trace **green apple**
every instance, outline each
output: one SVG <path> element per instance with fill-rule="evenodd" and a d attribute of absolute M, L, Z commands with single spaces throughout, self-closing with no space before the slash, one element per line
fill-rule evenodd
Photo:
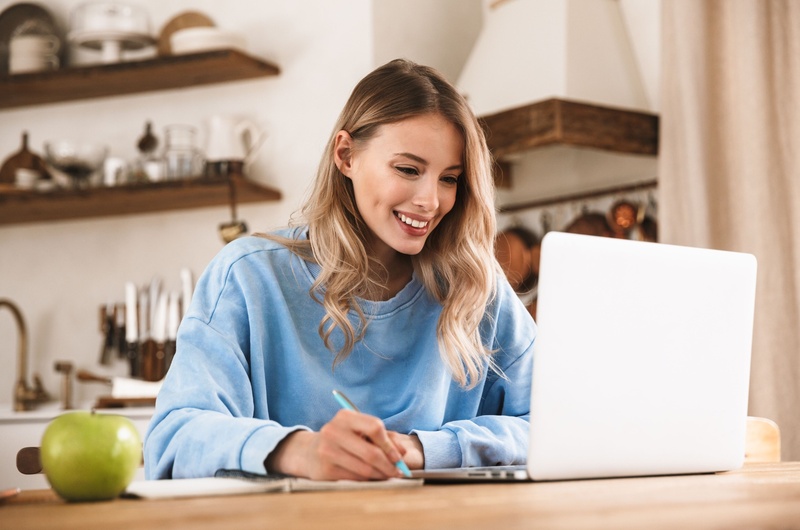
<path fill-rule="evenodd" d="M 135 425 L 126 417 L 114 414 L 79 411 L 62 414 L 51 421 L 43 434 L 40 451 L 43 470 L 52 488 L 66 501 L 92 501 L 113 499 L 120 495 L 132 480 L 141 462 L 142 454 L 142 442 Z"/>

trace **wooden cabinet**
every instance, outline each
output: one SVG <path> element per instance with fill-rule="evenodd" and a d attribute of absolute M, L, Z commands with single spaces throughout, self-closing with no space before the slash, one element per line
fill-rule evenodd
<path fill-rule="evenodd" d="M 0 109 L 6 109 L 102 97 L 115 96 L 273 76 L 279 73 L 278 66 L 235 50 L 217 50 L 201 53 L 160 57 L 140 61 L 69 68 L 48 72 L 0 76 Z M 228 183 L 223 179 L 192 179 L 188 180 L 81 190 L 61 190 L 45 193 L 0 188 L 0 225 L 177 210 L 227 204 L 229 200 Z M 280 200 L 280 192 L 242 178 L 233 178 L 238 203 Z"/>

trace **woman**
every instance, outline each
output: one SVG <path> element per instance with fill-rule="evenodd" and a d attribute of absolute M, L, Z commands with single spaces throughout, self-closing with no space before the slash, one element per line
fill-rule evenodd
<path fill-rule="evenodd" d="M 191 307 L 180 327 L 177 352 L 157 400 L 156 411 L 145 440 L 145 461 L 147 478 L 207 477 L 222 467 L 257 473 L 278 472 L 317 479 L 382 479 L 401 475 L 396 464 L 402 458 L 410 469 L 525 463 L 526 455 L 534 324 L 501 273 L 492 253 L 495 225 L 490 158 L 482 132 L 464 99 L 435 70 L 399 59 L 373 71 L 356 86 L 341 114 L 322 160 L 311 196 L 303 209 L 304 224 L 267 235 L 236 240 L 221 251 L 198 281 Z M 331 393 L 337 388 L 359 406 L 361 412 L 340 410 Z"/>

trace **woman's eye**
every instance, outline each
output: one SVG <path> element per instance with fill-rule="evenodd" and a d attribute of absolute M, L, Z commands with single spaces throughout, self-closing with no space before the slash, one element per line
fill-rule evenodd
<path fill-rule="evenodd" d="M 395 168 L 402 173 L 406 174 L 407 175 L 417 175 L 418 173 L 417 169 L 413 167 L 399 166 Z"/>
<path fill-rule="evenodd" d="M 454 186 L 458 184 L 458 178 L 454 176 L 446 176 L 441 178 L 441 180 L 446 184 Z"/>

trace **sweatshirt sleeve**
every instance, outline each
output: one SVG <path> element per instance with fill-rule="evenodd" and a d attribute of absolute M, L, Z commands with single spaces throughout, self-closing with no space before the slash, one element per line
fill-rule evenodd
<path fill-rule="evenodd" d="M 185 478 L 211 476 L 220 468 L 238 469 L 255 473 L 265 473 L 264 460 L 286 435 L 304 427 L 285 427 L 272 420 L 253 418 L 254 399 L 245 358 L 236 345 L 231 343 L 207 324 L 195 318 L 187 318 L 181 327 L 182 350 L 175 358 L 157 400 L 156 410 L 144 441 L 145 473 L 148 479 Z"/>
<path fill-rule="evenodd" d="M 254 280 L 244 272 L 232 272 L 238 256 L 223 251 L 199 279 L 189 311 L 179 327 L 176 354 L 157 398 L 156 409 L 146 434 L 144 446 L 145 474 L 148 479 L 181 478 L 212 476 L 219 468 L 232 468 L 257 473 L 265 473 L 264 460 L 282 439 L 290 433 L 306 427 L 300 426 L 283 426 L 269 418 L 264 404 L 256 410 L 256 394 L 261 402 L 266 402 L 265 388 L 253 388 L 251 380 L 250 333 L 251 321 L 248 314 L 254 302 L 244 295 L 241 284 Z"/>
<path fill-rule="evenodd" d="M 482 387 L 477 413 L 473 409 L 460 411 L 461 418 L 446 422 L 437 431 L 413 431 L 423 445 L 426 469 L 525 464 L 527 460 L 533 357 L 533 345 L 536 333 L 536 326 L 526 309 L 506 283 L 501 282 L 497 299 L 487 312 L 484 329 L 484 340 L 495 349 L 495 361 L 500 369 L 500 373 L 490 370 Z M 465 392 L 460 400 L 472 403 L 471 392 Z M 466 417 L 471 410 L 473 417 Z"/>
<path fill-rule="evenodd" d="M 438 431 L 412 431 L 419 437 L 424 449 L 426 469 L 499 465 L 526 464 L 529 432 L 530 378 L 532 355 L 526 354 L 504 372 L 507 379 L 496 377 L 493 382 L 488 381 L 482 394 L 480 408 L 477 417 L 447 422 Z"/>

